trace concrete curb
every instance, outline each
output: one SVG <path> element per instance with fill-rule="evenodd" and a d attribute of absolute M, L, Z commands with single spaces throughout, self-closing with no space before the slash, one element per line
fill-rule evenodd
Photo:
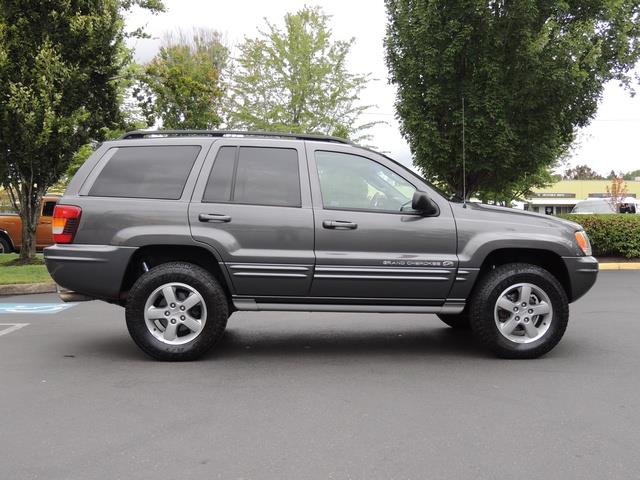
<path fill-rule="evenodd" d="M 599 263 L 599 270 L 640 270 L 640 262 L 613 262 L 609 263 Z"/>
<path fill-rule="evenodd" d="M 0 296 L 25 295 L 31 294 L 50 293 L 56 292 L 56 283 L 47 282 L 45 283 L 19 284 L 5 285 L 0 285 Z"/>

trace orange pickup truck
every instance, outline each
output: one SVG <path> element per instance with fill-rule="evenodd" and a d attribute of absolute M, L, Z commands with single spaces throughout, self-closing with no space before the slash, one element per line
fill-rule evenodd
<path fill-rule="evenodd" d="M 10 253 L 15 251 L 19 251 L 22 244 L 22 223 L 20 217 L 16 214 L 4 214 L 0 216 L 0 254 L 5 253 Z M 54 243 L 52 236 L 52 218 L 55 206 L 60 199 L 60 196 L 48 195 L 42 198 L 42 209 L 40 219 L 37 227 L 36 240 L 36 248 L 40 250 Z"/>

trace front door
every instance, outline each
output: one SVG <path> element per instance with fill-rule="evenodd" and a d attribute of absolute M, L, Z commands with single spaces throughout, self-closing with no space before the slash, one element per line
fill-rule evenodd
<path fill-rule="evenodd" d="M 315 145 L 308 148 L 308 152 L 315 216 L 316 238 L 316 265 L 311 292 L 312 296 L 338 298 L 344 301 L 382 304 L 397 303 L 437 305 L 443 302 L 452 286 L 457 266 L 455 225 L 448 202 L 438 196 L 440 211 L 437 216 L 425 217 L 411 211 L 411 199 L 416 189 L 426 190 L 425 185 L 419 185 L 416 177 L 406 173 L 401 176 L 402 168 L 381 156 L 373 154 L 369 156 L 355 155 L 337 146 Z"/>
<path fill-rule="evenodd" d="M 236 139 L 220 139 L 215 142 L 204 164 L 189 207 L 189 221 L 194 239 L 209 245 L 217 251 L 231 279 L 236 295 L 258 298 L 269 297 L 304 296 L 309 293 L 314 262 L 313 244 L 314 240 L 314 229 L 305 152 L 301 141 L 262 139 Z"/>

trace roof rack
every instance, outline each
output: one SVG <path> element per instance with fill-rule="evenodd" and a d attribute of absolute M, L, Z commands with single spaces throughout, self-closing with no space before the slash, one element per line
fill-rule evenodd
<path fill-rule="evenodd" d="M 255 131 L 219 130 L 138 130 L 126 133 L 119 138 L 123 140 L 130 139 L 140 139 L 148 137 L 174 137 L 197 136 L 224 137 L 265 137 L 282 138 L 302 140 L 324 141 L 352 145 L 351 141 L 342 138 L 330 136 L 311 134 L 303 134 L 275 132 Z"/>

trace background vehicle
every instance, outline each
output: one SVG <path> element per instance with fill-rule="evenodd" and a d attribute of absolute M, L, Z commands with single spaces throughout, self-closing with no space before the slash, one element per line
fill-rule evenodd
<path fill-rule="evenodd" d="M 578 214 L 606 214 L 623 213 L 640 214 L 640 201 L 633 197 L 625 197 L 618 208 L 617 213 L 615 207 L 610 198 L 593 198 L 584 200 L 577 203 L 572 210 L 571 213 Z"/>
<path fill-rule="evenodd" d="M 4 214 L 0 216 L 0 253 L 9 253 L 20 250 L 22 243 L 22 221 L 18 214 Z M 55 206 L 61 197 L 57 195 L 46 195 L 41 202 L 41 214 L 37 228 L 36 235 L 36 248 L 40 250 L 54 243 L 52 236 L 52 218 Z"/>
<path fill-rule="evenodd" d="M 533 358 L 553 349 L 567 328 L 568 304 L 583 295 L 595 283 L 598 268 L 585 233 L 573 222 L 505 208 L 449 201 L 419 176 L 389 158 L 341 139 L 304 135 L 233 132 L 135 132 L 101 146 L 75 175 L 54 214 L 54 245 L 44 250 L 48 270 L 59 285 L 73 291 L 61 294 L 64 300 L 98 298 L 125 306 L 128 330 L 136 343 L 149 355 L 162 360 L 191 360 L 205 353 L 220 337 L 233 310 L 258 310 L 434 313 L 453 328 L 472 328 L 480 341 L 503 358 Z"/>

